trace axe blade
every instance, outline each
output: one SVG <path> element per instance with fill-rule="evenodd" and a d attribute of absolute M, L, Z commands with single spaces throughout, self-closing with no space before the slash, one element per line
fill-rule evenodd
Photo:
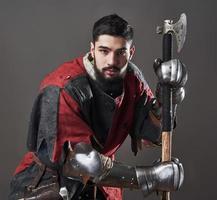
<path fill-rule="evenodd" d="M 182 13 L 178 22 L 175 23 L 173 27 L 173 31 L 174 31 L 177 43 L 177 44 L 178 50 L 177 48 L 178 53 L 180 52 L 183 47 L 186 37 L 187 27 L 187 18 L 185 13 Z"/>

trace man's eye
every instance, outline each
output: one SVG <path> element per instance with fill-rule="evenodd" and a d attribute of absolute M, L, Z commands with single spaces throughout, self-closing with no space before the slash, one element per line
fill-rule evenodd
<path fill-rule="evenodd" d="M 102 50 L 99 50 L 102 54 L 107 55 L 108 53 L 108 51 L 106 50 L 100 49 Z"/>
<path fill-rule="evenodd" d="M 118 50 L 117 55 L 125 55 L 126 53 L 126 51 L 124 50 L 120 50 L 122 51 L 119 51 Z"/>

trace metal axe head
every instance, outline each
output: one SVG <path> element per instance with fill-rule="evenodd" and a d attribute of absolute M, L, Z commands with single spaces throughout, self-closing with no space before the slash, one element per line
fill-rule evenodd
<path fill-rule="evenodd" d="M 182 13 L 179 20 L 175 23 L 174 24 L 172 20 L 164 20 L 164 25 L 162 27 L 158 26 L 157 29 L 157 33 L 160 34 L 165 34 L 170 33 L 175 35 L 177 43 L 177 47 L 178 47 L 177 51 L 180 52 L 184 44 L 186 36 L 187 28 L 187 18 L 185 13 Z"/>

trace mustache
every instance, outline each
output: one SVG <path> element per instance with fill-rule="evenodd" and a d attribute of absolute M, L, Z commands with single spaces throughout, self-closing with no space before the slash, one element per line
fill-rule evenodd
<path fill-rule="evenodd" d="M 121 69 L 116 66 L 108 66 L 110 67 L 105 67 L 101 70 L 104 71 L 108 70 L 121 71 L 119 70 Z"/>

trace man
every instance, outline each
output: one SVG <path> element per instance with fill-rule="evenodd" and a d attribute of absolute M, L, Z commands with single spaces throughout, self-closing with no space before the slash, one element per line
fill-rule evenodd
<path fill-rule="evenodd" d="M 84 56 L 65 63 L 52 72 L 42 81 L 39 94 L 34 104 L 31 116 L 27 144 L 29 150 L 15 172 L 11 185 L 10 199 L 97 199 L 118 200 L 122 199 L 122 188 L 130 188 L 141 189 L 145 197 L 154 191 L 171 191 L 179 189 L 183 181 L 183 169 L 177 158 L 170 162 L 162 163 L 158 162 L 151 166 L 134 167 L 125 165 L 114 160 L 114 155 L 129 133 L 132 139 L 132 151 L 136 154 L 141 143 L 148 144 L 160 144 L 160 114 L 161 85 L 158 83 L 158 99 L 156 100 L 138 68 L 130 61 L 134 54 L 135 50 L 133 43 L 133 29 L 124 19 L 114 14 L 102 18 L 95 23 L 93 29 L 93 39 L 89 53 Z M 184 91 L 183 87 L 186 81 L 185 67 L 178 61 L 173 63 L 172 68 L 177 69 L 177 77 L 173 83 L 174 104 L 180 103 L 184 97 Z M 159 59 L 154 63 L 159 82 L 163 83 L 164 78 L 161 68 L 161 62 Z"/>

